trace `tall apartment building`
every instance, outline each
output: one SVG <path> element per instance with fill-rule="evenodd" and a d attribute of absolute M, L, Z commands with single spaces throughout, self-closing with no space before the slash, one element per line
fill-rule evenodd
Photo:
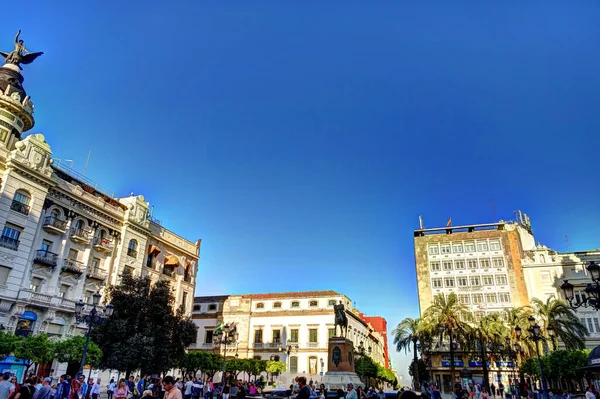
<path fill-rule="evenodd" d="M 506 308 L 528 305 L 528 300 L 523 271 L 522 258 L 523 252 L 535 248 L 535 241 L 529 224 L 524 217 L 522 222 L 504 222 L 423 229 L 414 230 L 414 244 L 419 302 L 421 315 L 431 305 L 433 297 L 438 294 L 446 295 L 452 292 L 457 294 L 461 302 L 469 307 L 477 317 Z"/>
<path fill-rule="evenodd" d="M 2 328 L 24 335 L 44 332 L 57 339 L 83 333 L 86 327 L 76 323 L 74 313 L 76 301 L 81 300 L 90 303 L 93 294 L 109 284 L 117 284 L 120 274 L 129 272 L 148 276 L 151 280 L 168 279 L 172 284 L 177 301 L 191 311 L 201 241 L 191 242 L 168 230 L 149 215 L 149 203 L 140 195 L 118 198 L 85 177 L 61 165 L 52 158 L 52 150 L 42 134 L 31 134 L 23 139 L 22 134 L 34 127 L 33 104 L 22 86 L 23 79 L 17 66 L 6 64 L 0 68 L 0 225 L 0 324 Z"/>
<path fill-rule="evenodd" d="M 327 371 L 328 357 L 328 340 L 334 333 L 334 305 L 342 301 L 346 308 L 346 313 L 349 321 L 348 338 L 352 340 L 356 348 L 362 346 L 371 357 L 382 365 L 386 362 L 385 358 L 386 336 L 381 334 L 368 322 L 362 319 L 357 309 L 351 309 L 352 303 L 348 297 L 333 291 L 314 291 L 306 292 L 272 293 L 195 297 L 192 315 L 192 319 L 198 327 L 197 343 L 189 349 L 204 350 L 222 354 L 228 357 L 254 358 L 279 360 L 287 364 L 287 372 L 280 375 L 279 380 L 287 386 L 295 376 L 302 374 L 316 381 Z M 236 343 L 227 347 L 227 353 L 223 346 L 214 346 L 213 341 L 213 331 L 222 322 L 236 324 L 239 337 Z"/>
<path fill-rule="evenodd" d="M 563 293 L 560 287 L 565 279 L 575 286 L 575 295 L 576 299 L 586 298 L 585 288 L 592 280 L 587 270 L 589 263 L 593 261 L 600 264 L 600 249 L 584 251 L 561 253 L 539 244 L 534 249 L 525 252 L 522 262 L 529 299 L 537 298 L 544 301 L 550 298 L 564 298 Z M 591 308 L 581 307 L 576 310 L 576 314 L 586 326 L 590 335 L 586 340 L 586 347 L 591 350 L 600 344 L 600 316 L 597 311 Z"/>

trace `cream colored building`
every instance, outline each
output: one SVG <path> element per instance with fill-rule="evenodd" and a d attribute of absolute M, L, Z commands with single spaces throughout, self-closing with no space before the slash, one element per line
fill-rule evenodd
<path fill-rule="evenodd" d="M 600 263 L 600 249 L 585 251 L 561 253 L 553 250 L 543 245 L 538 244 L 535 248 L 525 253 L 523 260 L 523 266 L 529 299 L 538 298 L 544 302 L 549 298 L 565 298 L 560 287 L 566 279 L 575 286 L 575 296 L 577 300 L 586 296 L 584 290 L 587 284 L 591 282 L 591 277 L 586 269 L 590 261 Z M 592 308 L 579 307 L 576 311 L 577 315 L 586 326 L 590 334 L 586 341 L 586 348 L 591 349 L 600 345 L 600 317 L 597 311 Z"/>
<path fill-rule="evenodd" d="M 226 357 L 254 358 L 279 360 L 286 363 L 288 371 L 280 376 L 280 381 L 287 385 L 296 375 L 304 375 L 315 381 L 319 381 L 323 373 L 327 372 L 328 341 L 334 332 L 334 311 L 333 306 L 341 301 L 345 305 L 349 324 L 348 329 L 348 338 L 353 341 L 355 349 L 362 345 L 374 360 L 385 366 L 384 355 L 384 338 L 368 323 L 362 320 L 359 313 L 356 309 L 349 310 L 352 303 L 348 297 L 333 291 L 274 293 L 200 297 L 195 297 L 192 315 L 192 319 L 198 327 L 197 343 L 189 349 L 199 349 L 224 354 L 224 346 L 214 346 L 213 341 L 213 330 L 222 322 L 236 324 L 239 337 L 236 343 L 227 347 Z"/>
<path fill-rule="evenodd" d="M 21 85 L 23 79 L 16 66 L 4 65 L 0 70 L 0 229 L 0 323 L 5 329 L 22 334 L 34 334 L 43 332 L 57 339 L 83 333 L 86 326 L 75 323 L 74 310 L 76 301 L 83 300 L 89 303 L 94 292 L 103 292 L 106 285 L 116 284 L 123 273 L 147 275 L 151 280 L 166 279 L 171 282 L 177 302 L 191 311 L 201 241 L 189 241 L 163 227 L 160 222 L 150 217 L 150 205 L 141 194 L 118 198 L 112 193 L 56 161 L 43 134 L 31 134 L 23 139 L 22 134 L 33 127 L 33 104 Z"/>

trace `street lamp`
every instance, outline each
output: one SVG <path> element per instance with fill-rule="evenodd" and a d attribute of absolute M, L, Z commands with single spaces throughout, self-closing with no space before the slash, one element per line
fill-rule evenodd
<path fill-rule="evenodd" d="M 553 349 L 554 350 L 556 350 L 556 336 L 554 328 L 552 326 L 548 326 L 546 329 L 552 343 Z"/>
<path fill-rule="evenodd" d="M 548 399 L 548 394 L 546 380 L 544 374 L 543 366 L 540 355 L 539 347 L 538 342 L 546 339 L 541 334 L 541 328 L 536 322 L 534 317 L 530 316 L 528 319 L 530 326 L 528 330 L 529 334 L 527 338 L 531 340 L 535 343 L 536 350 L 542 383 L 542 389 L 545 399 Z M 518 339 L 521 337 L 522 332 L 521 328 L 517 326 L 515 329 L 515 333 Z"/>
<path fill-rule="evenodd" d="M 565 280 L 561 287 L 564 296 L 572 309 L 576 309 L 580 307 L 590 307 L 596 310 L 600 310 L 600 266 L 593 261 L 586 267 L 592 279 L 592 283 L 588 283 L 584 291 L 588 295 L 575 298 L 574 293 L 574 285 Z"/>
<path fill-rule="evenodd" d="M 223 366 L 222 383 L 225 387 L 226 367 L 227 345 L 230 344 L 236 343 L 238 339 L 238 334 L 236 325 L 232 322 L 231 324 L 225 326 L 219 330 L 214 333 L 213 339 L 213 343 L 217 346 L 224 345 L 224 355 Z"/>
<path fill-rule="evenodd" d="M 324 372 L 324 360 L 321 356 L 320 361 L 321 369 L 320 376 L 323 376 Z"/>
<path fill-rule="evenodd" d="M 90 337 L 94 324 L 105 324 L 114 311 L 114 305 L 108 304 L 104 309 L 98 308 L 102 295 L 98 292 L 92 295 L 92 308 L 88 314 L 82 314 L 86 305 L 81 299 L 75 305 L 75 316 L 77 323 L 86 323 L 88 326 L 87 334 L 78 374 L 82 376 L 87 353 Z"/>

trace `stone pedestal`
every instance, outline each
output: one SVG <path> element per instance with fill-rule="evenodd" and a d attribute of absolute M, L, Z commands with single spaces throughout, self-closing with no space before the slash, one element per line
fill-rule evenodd
<path fill-rule="evenodd" d="M 322 381 L 328 389 L 342 389 L 345 391 L 348 383 L 352 383 L 355 389 L 360 386 L 364 388 L 364 384 L 356 373 L 354 366 L 354 351 L 353 342 L 343 337 L 330 337 L 328 345 L 328 370 L 323 377 Z"/>

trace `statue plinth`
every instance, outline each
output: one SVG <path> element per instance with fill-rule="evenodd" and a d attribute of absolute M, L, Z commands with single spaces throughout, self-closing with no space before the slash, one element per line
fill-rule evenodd
<path fill-rule="evenodd" d="M 364 384 L 355 371 L 353 342 L 343 337 L 330 337 L 328 344 L 328 370 L 323 377 L 322 381 L 328 389 L 341 389 L 346 390 L 347 384 L 352 383 L 355 389 L 360 386 L 364 388 Z"/>

